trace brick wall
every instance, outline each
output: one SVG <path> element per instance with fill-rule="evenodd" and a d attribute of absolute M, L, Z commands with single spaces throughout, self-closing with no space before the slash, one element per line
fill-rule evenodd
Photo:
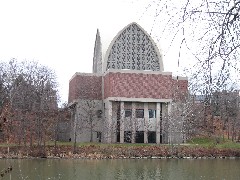
<path fill-rule="evenodd" d="M 104 98 L 111 97 L 116 97 L 137 98 L 145 98 L 166 99 L 171 99 L 172 97 L 172 75 L 152 74 L 130 73 L 117 73 L 109 72 L 104 78 Z"/>
<path fill-rule="evenodd" d="M 80 75 L 76 75 L 70 80 L 69 85 L 69 96 L 68 101 L 69 103 L 76 99 L 80 98 L 81 99 L 94 99 L 98 100 L 102 99 L 102 77 L 100 76 L 95 76 L 94 74 L 90 75 L 84 75 L 78 74 Z"/>
<path fill-rule="evenodd" d="M 172 89 L 172 95 L 173 99 L 178 99 L 178 100 L 182 99 L 187 95 L 188 91 L 188 80 L 181 80 L 173 79 L 172 82 L 173 82 L 172 85 L 173 86 Z"/>
<path fill-rule="evenodd" d="M 137 73 L 128 73 L 112 72 L 108 72 L 104 77 L 104 98 L 113 97 L 139 98 L 169 99 L 178 99 L 182 97 L 187 93 L 188 84 L 188 80 L 180 80 L 172 79 L 172 75 L 153 74 Z M 74 76 L 69 84 L 69 103 L 78 98 L 85 99 L 94 99 L 98 100 L 102 99 L 102 76 L 95 76 L 94 74 L 86 76 L 79 74 Z"/>

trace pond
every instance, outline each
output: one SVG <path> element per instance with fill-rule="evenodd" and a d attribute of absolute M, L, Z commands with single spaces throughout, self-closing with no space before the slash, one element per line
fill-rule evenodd
<path fill-rule="evenodd" d="M 0 179 L 13 179 L 11 180 L 24 179 L 39 180 L 46 179 L 53 180 L 57 179 L 66 180 L 76 180 L 74 179 L 92 180 L 96 179 L 101 180 L 120 179 L 118 180 L 127 179 L 168 179 L 172 180 L 202 179 L 236 179 L 240 178 L 240 159 L 139 159 L 109 160 L 91 160 L 69 159 L 0 159 L 0 170 L 3 170 L 7 168 L 11 165 L 13 170 L 2 177 Z"/>

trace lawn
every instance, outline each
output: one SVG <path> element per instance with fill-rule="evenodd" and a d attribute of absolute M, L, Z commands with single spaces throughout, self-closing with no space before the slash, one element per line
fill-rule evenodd
<path fill-rule="evenodd" d="M 218 138 L 204 137 L 198 137 L 187 141 L 187 143 L 183 146 L 189 146 L 193 147 L 195 146 L 200 147 L 213 148 L 227 148 L 240 149 L 240 143 L 234 142 L 230 141 L 232 140 Z M 168 146 L 168 144 L 153 144 L 133 143 L 122 143 L 124 144 L 117 143 L 113 143 L 109 144 L 105 143 L 87 142 L 83 142 L 79 143 L 76 143 L 77 147 L 95 146 L 104 147 L 139 147 L 158 146 Z M 75 144 L 72 142 L 63 142 L 57 141 L 57 146 L 72 146 Z M 16 144 L 14 144 L 0 143 L 0 147 L 4 147 L 19 146 Z M 54 141 L 50 141 L 45 144 L 48 146 L 54 146 Z"/>
<path fill-rule="evenodd" d="M 240 149 L 240 143 L 234 142 L 230 141 L 232 140 L 220 138 L 204 137 L 197 137 L 192 139 L 187 142 L 188 143 L 192 146 L 198 146 L 207 147 L 212 148 L 210 147 L 221 148 L 230 148 L 230 149 L 232 148 L 237 149 L 235 148 L 239 149 L 238 148 Z"/>
<path fill-rule="evenodd" d="M 91 145 L 103 147 L 109 146 L 116 147 L 120 146 L 123 147 L 123 146 L 126 147 L 134 147 L 137 146 L 137 147 L 156 146 L 154 145 L 160 146 L 156 144 L 152 144 L 136 143 L 122 143 L 124 144 L 116 143 L 104 143 L 88 142 L 80 142 L 82 143 L 77 143 L 78 148 L 79 147 L 86 146 L 91 146 Z M 58 141 L 57 144 L 57 145 L 68 146 L 73 146 L 74 143 L 72 142 L 62 142 Z M 52 140 L 45 145 L 49 145 L 54 146 L 54 142 Z"/>

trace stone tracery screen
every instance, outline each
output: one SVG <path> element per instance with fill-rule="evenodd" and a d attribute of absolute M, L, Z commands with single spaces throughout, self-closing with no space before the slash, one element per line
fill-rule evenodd
<path fill-rule="evenodd" d="M 160 71 L 159 58 L 156 48 L 155 49 L 154 44 L 143 30 L 135 24 L 131 24 L 126 28 L 123 31 L 117 38 L 113 44 L 110 50 L 107 61 L 107 69 L 120 69 L 141 70 L 145 70 Z"/>

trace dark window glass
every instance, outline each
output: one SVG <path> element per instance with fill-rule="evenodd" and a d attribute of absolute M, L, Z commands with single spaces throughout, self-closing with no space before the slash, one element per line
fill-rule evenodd
<path fill-rule="evenodd" d="M 125 109 L 125 117 L 131 117 L 132 115 L 132 110 L 130 109 Z"/>
<path fill-rule="evenodd" d="M 101 132 L 97 132 L 97 138 L 100 138 L 101 136 Z"/>
<path fill-rule="evenodd" d="M 156 110 L 150 109 L 148 110 L 149 114 L 149 118 L 156 118 Z"/>
<path fill-rule="evenodd" d="M 102 118 L 102 110 L 97 110 L 97 116 L 98 118 Z"/>
<path fill-rule="evenodd" d="M 144 118 L 144 109 L 136 109 L 136 118 Z"/>
<path fill-rule="evenodd" d="M 97 136 L 98 142 L 101 142 L 102 133 L 101 132 L 97 132 Z"/>

